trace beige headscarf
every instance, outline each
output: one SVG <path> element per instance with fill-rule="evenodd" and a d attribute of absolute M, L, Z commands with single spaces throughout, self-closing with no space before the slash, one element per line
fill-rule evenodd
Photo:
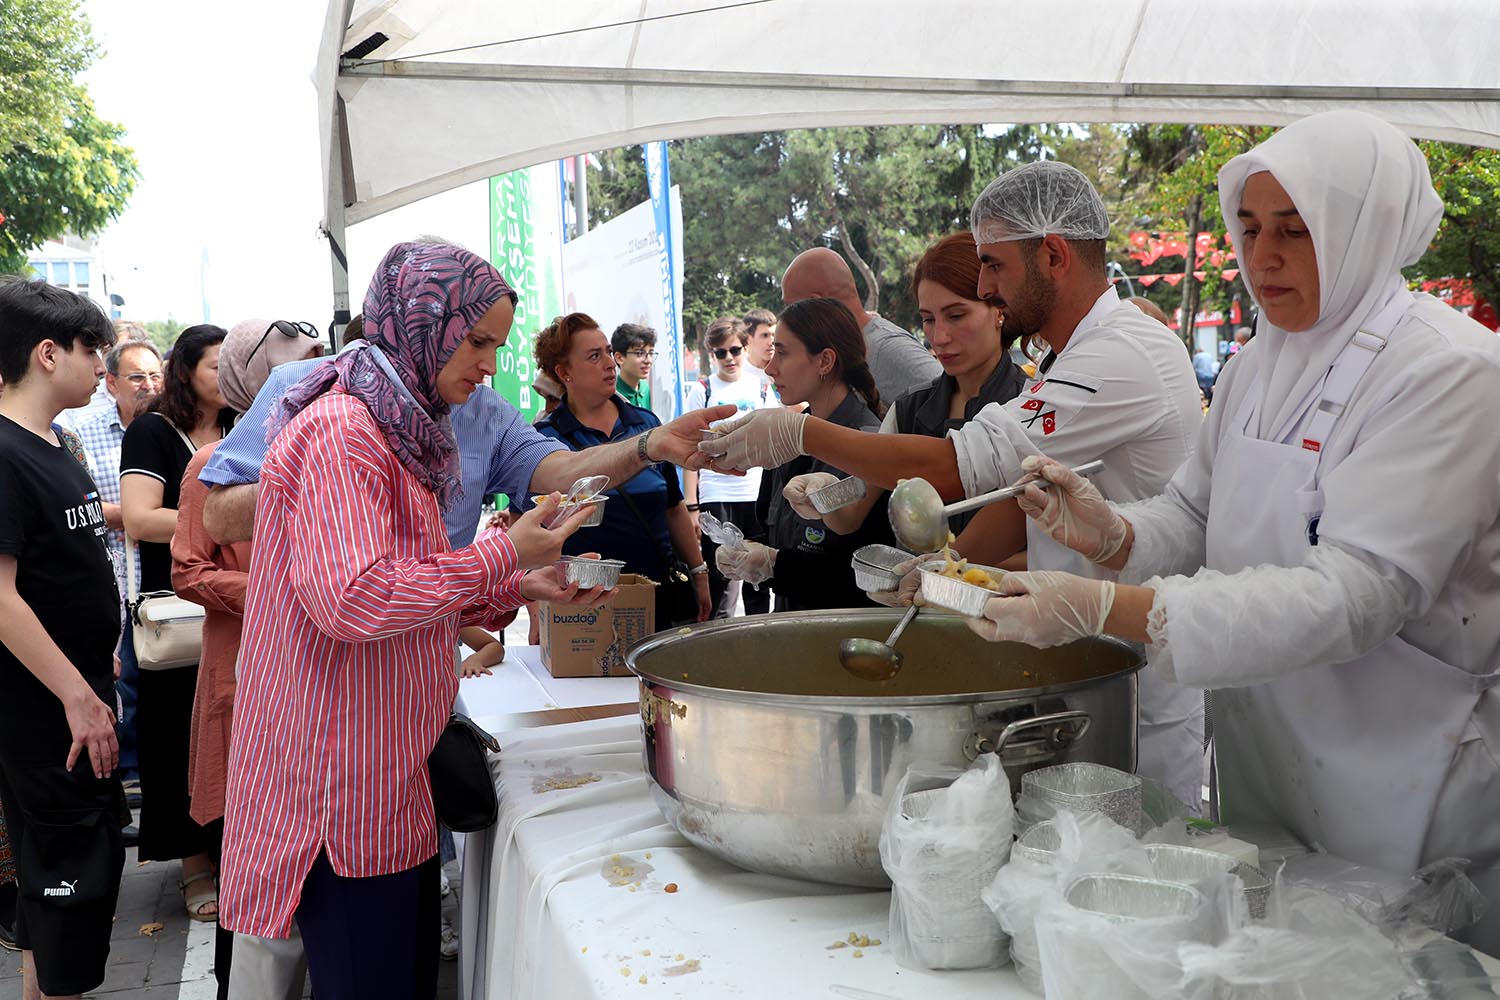
<path fill-rule="evenodd" d="M 271 370 L 279 365 L 307 357 L 309 350 L 320 342 L 305 336 L 289 337 L 278 330 L 270 330 L 273 319 L 247 319 L 236 323 L 229 331 L 220 348 L 218 377 L 220 391 L 226 403 L 239 414 L 248 411 L 256 395 L 268 379 Z"/>
<path fill-rule="evenodd" d="M 1269 171 L 1287 191 L 1309 229 L 1316 253 L 1320 285 L 1320 314 L 1314 326 L 1293 334 L 1275 327 L 1261 312 L 1255 343 L 1263 373 L 1259 433 L 1268 436 L 1296 411 L 1299 403 L 1321 379 L 1363 323 L 1372 318 L 1405 287 L 1400 268 L 1416 261 L 1425 251 L 1441 220 L 1443 205 L 1432 186 L 1426 160 L 1415 144 L 1395 127 L 1362 111 L 1332 111 L 1308 117 L 1284 128 L 1261 145 L 1229 161 L 1219 173 L 1220 200 L 1226 227 L 1241 261 L 1245 260 L 1243 227 L 1236 217 L 1246 179 L 1257 171 Z"/>

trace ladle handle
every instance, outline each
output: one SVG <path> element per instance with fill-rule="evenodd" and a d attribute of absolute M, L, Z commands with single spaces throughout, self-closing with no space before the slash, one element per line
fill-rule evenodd
<path fill-rule="evenodd" d="M 913 604 L 908 609 L 885 641 L 887 646 L 893 646 L 916 615 L 920 609 L 919 605 Z"/>
<path fill-rule="evenodd" d="M 1040 478 L 1015 484 L 944 506 L 944 514 L 948 516 L 965 513 L 996 502 L 1018 496 L 1033 482 L 1043 489 L 1049 488 L 1052 484 L 1049 480 Z M 1082 476 L 1089 476 L 1103 469 L 1103 460 L 1095 460 L 1073 468 L 1074 472 Z"/>

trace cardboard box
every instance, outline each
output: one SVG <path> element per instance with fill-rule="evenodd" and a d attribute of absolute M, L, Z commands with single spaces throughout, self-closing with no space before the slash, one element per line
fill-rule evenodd
<path fill-rule="evenodd" d="M 539 602 L 535 608 L 539 619 L 539 637 L 542 661 L 554 677 L 624 676 L 630 674 L 623 661 L 623 654 L 634 642 L 655 631 L 654 613 L 656 584 L 648 578 L 635 574 L 622 574 L 614 601 L 602 606 L 559 605 L 555 607 L 548 602 Z"/>

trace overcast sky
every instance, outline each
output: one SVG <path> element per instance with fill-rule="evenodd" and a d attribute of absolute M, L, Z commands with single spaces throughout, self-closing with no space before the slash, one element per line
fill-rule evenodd
<path fill-rule="evenodd" d="M 125 214 L 100 239 L 101 258 L 112 290 L 127 299 L 122 313 L 126 318 L 201 321 L 205 286 L 211 321 L 227 327 L 239 319 L 266 316 L 307 319 L 324 327 L 332 311 L 328 247 L 317 231 L 322 215 L 316 100 L 311 75 L 326 7 L 324 0 L 260 0 L 247 6 L 188 0 L 85 0 L 84 5 L 105 55 L 84 77 L 101 116 L 125 125 L 143 174 Z M 352 231 L 355 310 L 372 265 L 390 241 L 420 232 L 471 232 L 473 211 L 485 212 L 482 188 L 477 196 L 441 199 Z M 205 282 L 200 282 L 205 247 L 209 263 Z M 469 227 L 452 220 L 455 203 Z"/>

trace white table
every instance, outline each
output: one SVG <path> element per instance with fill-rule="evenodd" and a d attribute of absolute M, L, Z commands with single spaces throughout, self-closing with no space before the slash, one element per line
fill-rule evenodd
<path fill-rule="evenodd" d="M 842 996 L 866 1000 L 927 997 L 1035 1000 L 1009 969 L 935 974 L 902 969 L 889 954 L 889 947 L 828 949 L 853 932 L 885 940 L 890 893 L 803 882 L 742 871 L 690 845 L 666 823 L 651 798 L 642 769 L 639 719 L 609 719 L 500 734 L 503 750 L 494 766 L 502 798 L 501 820 L 488 833 L 466 838 L 460 982 L 468 998 L 526 998 L 771 997 Z M 605 877 L 617 854 L 641 884 L 612 885 Z M 569 775 L 600 779 L 571 788 L 546 789 L 545 780 L 564 785 Z M 696 960 L 698 971 L 668 975 Z"/>
<path fill-rule="evenodd" d="M 539 647 L 533 646 L 507 647 L 505 660 L 492 669 L 492 675 L 461 679 L 455 706 L 457 710 L 471 717 L 480 726 L 492 731 L 486 720 L 500 715 L 638 702 L 638 681 L 634 676 L 614 677 L 553 678 L 541 661 Z"/>

